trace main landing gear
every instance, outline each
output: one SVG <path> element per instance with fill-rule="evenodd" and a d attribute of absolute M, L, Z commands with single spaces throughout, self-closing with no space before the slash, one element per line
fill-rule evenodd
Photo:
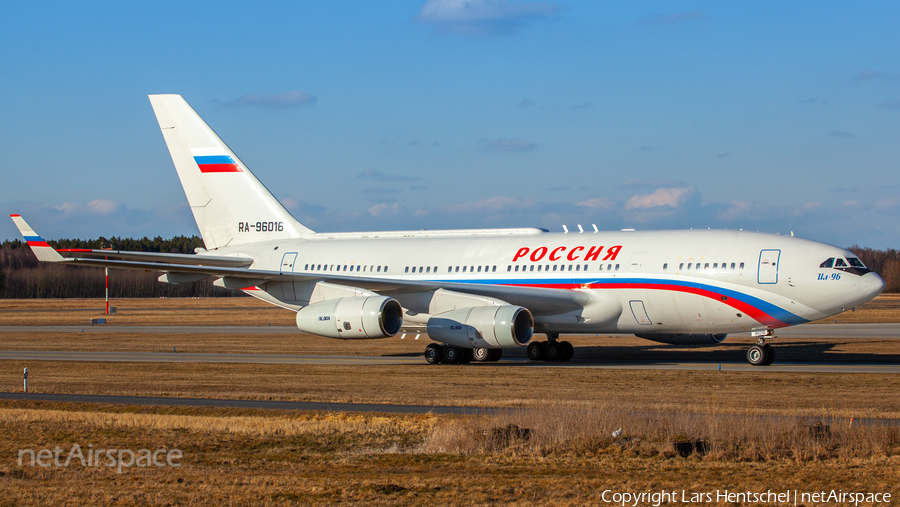
<path fill-rule="evenodd" d="M 569 342 L 563 341 L 558 341 L 559 333 L 547 333 L 548 342 L 538 342 L 532 341 L 527 348 L 527 358 L 533 361 L 567 361 L 571 360 L 574 354 L 574 348 Z"/>
<path fill-rule="evenodd" d="M 773 364 L 775 357 L 775 353 L 774 349 L 771 345 L 766 343 L 766 337 L 769 336 L 774 337 L 773 333 L 770 329 L 766 335 L 760 336 L 757 343 L 749 347 L 746 357 L 750 364 L 756 366 L 767 366 Z"/>
<path fill-rule="evenodd" d="M 473 349 L 448 345 L 442 345 L 435 343 L 431 343 L 426 348 L 424 354 L 426 361 L 430 364 L 465 364 L 474 360 L 480 362 L 495 362 L 501 359 L 503 350 L 499 349 L 477 348 Z"/>

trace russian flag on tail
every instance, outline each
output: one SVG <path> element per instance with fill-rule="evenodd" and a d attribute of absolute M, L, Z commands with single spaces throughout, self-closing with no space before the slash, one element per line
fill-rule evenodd
<path fill-rule="evenodd" d="M 219 173 L 244 172 L 231 155 L 226 154 L 221 148 L 193 148 L 191 153 L 201 173 Z"/>

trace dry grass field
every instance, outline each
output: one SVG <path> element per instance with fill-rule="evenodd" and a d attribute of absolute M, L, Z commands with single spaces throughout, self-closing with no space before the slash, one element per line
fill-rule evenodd
<path fill-rule="evenodd" d="M 599 410 L 573 410 L 562 408 L 488 417 L 454 417 L 273 412 L 243 410 L 128 407 L 0 402 L 0 456 L 0 505 L 92 504 L 107 505 L 297 505 L 320 504 L 385 505 L 601 505 L 603 491 L 626 492 L 676 490 L 678 495 L 722 490 L 763 492 L 770 490 L 881 492 L 899 495 L 897 431 L 880 428 L 833 428 L 825 437 L 816 437 L 794 421 L 772 422 L 744 418 L 733 421 L 675 419 L 672 423 L 633 416 L 622 421 Z M 178 449 L 184 454 L 179 467 L 124 467 L 121 473 L 108 466 L 18 467 L 18 450 L 60 447 L 66 455 L 74 443 L 98 449 Z M 481 435 L 512 420 L 528 428 L 533 436 L 502 441 L 484 439 Z M 673 451 L 672 441 L 705 435 L 711 445 L 707 454 L 682 457 Z M 608 430 L 619 423 L 626 428 L 625 438 L 614 440 Z"/>
<path fill-rule="evenodd" d="M 21 390 L 21 368 L 28 365 L 32 392 L 120 394 L 509 407 L 510 412 L 478 416 L 362 414 L 7 401 L 0 402 L 0 505 L 95 504 L 107 505 L 310 504 L 399 505 L 603 505 L 602 491 L 639 492 L 666 490 L 697 492 L 769 490 L 887 492 L 900 499 L 900 436 L 896 427 L 848 426 L 846 417 L 900 418 L 900 375 L 612 370 L 483 364 L 448 366 L 360 366 L 0 361 L 0 392 Z M 427 341 L 408 338 L 345 343 L 295 332 L 267 335 L 99 333 L 85 325 L 85 333 L 1 333 L 2 350 L 105 350 L 211 352 L 307 354 L 419 355 Z M 108 318 L 111 325 L 293 325 L 292 314 L 246 297 L 199 300 L 118 300 L 119 315 Z M 180 449 L 184 454 L 180 467 L 126 467 L 121 474 L 109 467 L 17 466 L 19 449 L 69 448 L 76 443 L 96 449 Z M 629 337 L 572 337 L 581 357 L 606 360 L 699 361 L 741 361 L 747 340 L 728 340 L 721 346 L 680 349 Z M 806 340 L 776 344 L 781 360 L 897 362 L 899 340 Z M 102 300 L 0 301 L 0 325 L 83 325 L 102 314 Z M 853 312 L 838 317 L 838 322 L 899 322 L 900 297 L 883 296 Z M 709 446 L 704 455 L 678 456 L 671 442 L 700 439 Z M 812 419 L 830 426 L 824 432 L 807 426 Z M 507 432 L 510 424 L 527 429 L 527 435 Z M 625 432 L 619 440 L 610 434 L 621 426 Z"/>

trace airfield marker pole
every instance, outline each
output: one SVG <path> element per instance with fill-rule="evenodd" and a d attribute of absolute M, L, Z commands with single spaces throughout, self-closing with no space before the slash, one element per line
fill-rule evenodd
<path fill-rule="evenodd" d="M 23 382 L 24 392 L 28 393 L 27 392 L 27 377 L 28 379 L 27 367 L 25 367 L 23 372 L 24 378 Z"/>
<path fill-rule="evenodd" d="M 108 268 L 109 267 L 105 268 L 105 311 L 106 315 L 109 315 L 109 302 L 108 279 Z"/>

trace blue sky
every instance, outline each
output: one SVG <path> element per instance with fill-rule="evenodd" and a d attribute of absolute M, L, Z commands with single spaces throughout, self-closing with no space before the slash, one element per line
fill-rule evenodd
<path fill-rule="evenodd" d="M 196 234 L 197 230 L 146 96 L 152 93 L 181 93 L 299 220 L 318 231 L 537 226 L 559 232 L 562 225 L 615 229 L 726 228 L 788 233 L 843 246 L 900 247 L 900 29 L 900 2 L 548 2 L 419 0 L 390 2 L 25 2 L 4 4 L 0 21 L 0 148 L 4 163 L 0 202 L 5 213 L 20 213 L 46 238 Z M 11 221 L 0 221 L 1 238 L 19 237 Z"/>

